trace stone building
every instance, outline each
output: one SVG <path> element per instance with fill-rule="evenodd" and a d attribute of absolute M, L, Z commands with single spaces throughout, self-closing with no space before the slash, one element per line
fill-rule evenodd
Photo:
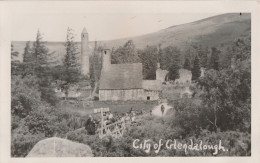
<path fill-rule="evenodd" d="M 162 82 L 164 82 L 166 77 L 168 73 L 168 71 L 166 70 L 162 70 L 160 67 L 160 63 L 157 64 L 156 76 L 156 80 L 158 80 Z"/>
<path fill-rule="evenodd" d="M 103 62 L 100 80 L 99 91 L 99 101 L 127 101 L 131 100 L 135 101 L 142 100 L 159 100 L 159 95 L 161 91 L 160 81 L 154 80 L 143 80 L 142 67 L 142 63 L 122 64 L 111 64 L 111 56 L 109 48 L 103 51 Z"/>
<path fill-rule="evenodd" d="M 179 71 L 179 75 L 180 77 L 179 78 L 175 80 L 175 84 L 190 84 L 191 83 L 192 75 L 191 71 L 184 69 L 180 69 Z"/>
<path fill-rule="evenodd" d="M 88 75 L 89 73 L 89 53 L 90 53 L 88 41 L 88 34 L 86 28 L 84 28 L 81 34 L 81 74 L 84 75 Z"/>

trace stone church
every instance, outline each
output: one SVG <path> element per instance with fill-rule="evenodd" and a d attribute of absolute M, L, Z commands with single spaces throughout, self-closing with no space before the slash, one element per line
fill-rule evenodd
<path fill-rule="evenodd" d="M 142 63 L 122 64 L 111 64 L 111 55 L 109 49 L 105 49 L 103 52 L 103 62 L 100 80 L 99 93 L 99 101 L 126 101 L 130 100 L 134 101 L 143 100 L 158 100 L 160 94 L 162 90 L 161 85 L 161 80 L 143 80 Z"/>

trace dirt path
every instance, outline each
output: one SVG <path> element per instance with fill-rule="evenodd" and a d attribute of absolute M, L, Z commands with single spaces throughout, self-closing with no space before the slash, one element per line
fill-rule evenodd
<path fill-rule="evenodd" d="M 152 114 L 156 116 L 161 116 L 159 117 L 165 116 L 165 115 L 170 108 L 174 108 L 166 103 L 162 103 L 159 105 L 155 106 L 153 110 L 152 109 Z M 164 113 L 162 116 L 161 107 L 163 104 L 165 109 L 164 111 Z"/>

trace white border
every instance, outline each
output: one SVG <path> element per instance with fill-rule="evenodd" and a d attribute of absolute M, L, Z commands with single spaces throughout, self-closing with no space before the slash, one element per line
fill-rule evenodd
<path fill-rule="evenodd" d="M 212 162 L 234 162 L 238 163 L 253 162 L 260 162 L 260 132 L 259 99 L 258 95 L 260 91 L 260 80 L 259 76 L 260 54 L 259 45 L 260 41 L 259 37 L 260 21 L 260 2 L 254 1 L 183 1 L 185 2 L 177 1 L 173 2 L 173 1 L 119 1 L 79 1 L 75 2 L 69 1 L 57 1 L 53 2 L 47 1 L 41 1 L 37 2 L 33 1 L 27 2 L 26 1 L 18 2 L 13 1 L 9 2 L 3 1 L 5 2 L 0 2 L 0 56 L 0 72 L 1 78 L 0 90 L 1 128 L 0 139 L 1 137 L 0 145 L 1 153 L 0 158 L 0 162 L 35 162 L 39 163 L 54 162 L 71 162 L 75 161 L 80 162 L 116 162 L 124 162 L 129 163 L 134 161 L 141 162 L 147 161 L 152 162 Z M 251 12 L 252 28 L 252 115 L 252 140 L 251 144 L 252 148 L 252 157 L 182 157 L 136 158 L 37 158 L 10 158 L 10 98 L 10 40 L 10 26 L 12 10 L 12 6 L 19 6 L 18 12 L 33 14 L 31 11 L 32 8 L 38 8 L 37 12 L 60 13 L 59 9 L 64 8 L 69 8 L 68 13 L 88 12 L 97 13 L 170 13 L 218 13 L 241 12 Z"/>

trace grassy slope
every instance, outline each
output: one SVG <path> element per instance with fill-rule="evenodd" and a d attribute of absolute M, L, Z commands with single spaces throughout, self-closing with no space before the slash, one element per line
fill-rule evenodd
<path fill-rule="evenodd" d="M 238 13 L 236 14 L 225 14 L 212 17 L 204 19 L 194 22 L 186 24 L 175 26 L 170 27 L 150 34 L 129 38 L 119 39 L 117 40 L 103 41 L 100 43 L 110 48 L 121 46 L 127 41 L 131 39 L 133 40 L 137 48 L 143 48 L 148 45 L 157 45 L 162 44 L 163 47 L 171 45 L 176 46 L 183 48 L 191 42 L 196 42 L 210 47 L 213 46 L 219 46 L 229 44 L 236 38 L 245 35 L 249 34 L 251 31 L 251 14 L 242 14 L 241 17 Z M 46 44 L 50 51 L 50 52 L 55 51 L 55 53 L 60 60 L 64 54 L 65 50 L 63 42 L 49 42 Z M 14 49 L 22 54 L 26 42 L 21 42 L 13 41 Z M 93 49 L 94 44 L 92 41 L 90 44 L 91 49 Z M 79 48 L 80 50 L 80 43 Z"/>

